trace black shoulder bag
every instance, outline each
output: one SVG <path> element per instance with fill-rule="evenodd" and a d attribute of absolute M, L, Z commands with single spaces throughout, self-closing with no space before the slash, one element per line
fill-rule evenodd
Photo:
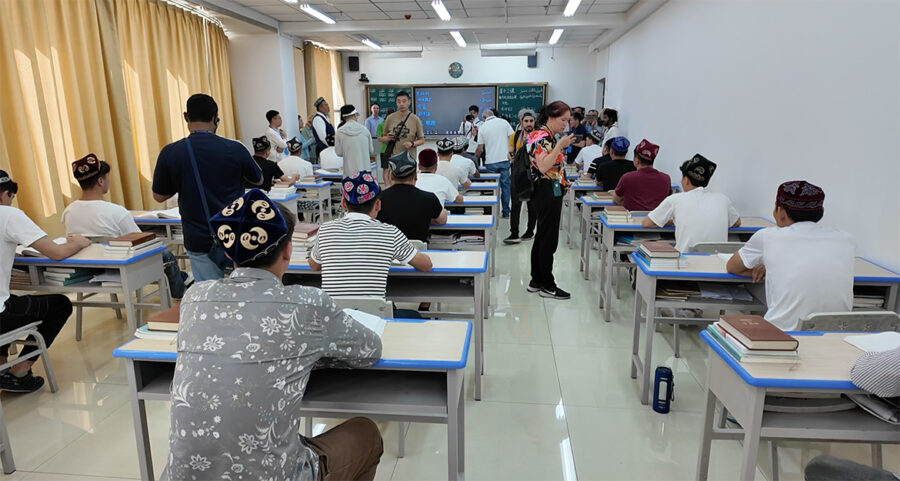
<path fill-rule="evenodd" d="M 218 266 L 224 270 L 233 265 L 232 261 L 225 255 L 225 249 L 216 239 L 216 234 L 210 222 L 211 217 L 208 205 L 206 192 L 200 177 L 199 171 L 193 148 L 189 138 L 185 137 L 185 141 L 187 150 L 192 167 L 201 202 L 208 227 L 213 239 L 213 243 L 207 256 Z"/>
<path fill-rule="evenodd" d="M 382 161 L 386 166 L 387 160 L 391 157 L 397 141 L 397 136 L 399 132 L 401 132 L 405 125 L 412 112 L 410 111 L 407 115 L 405 119 L 393 129 L 395 135 L 393 140 L 389 141 L 386 145 L 385 150 L 382 154 Z"/>

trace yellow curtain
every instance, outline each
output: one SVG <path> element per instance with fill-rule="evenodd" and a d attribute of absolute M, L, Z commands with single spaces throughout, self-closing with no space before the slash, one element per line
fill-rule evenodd
<path fill-rule="evenodd" d="M 307 92 L 305 76 L 305 67 L 301 69 L 300 65 L 304 65 L 304 49 L 295 48 L 293 49 L 295 81 L 295 87 L 297 99 L 297 111 L 303 118 L 304 123 L 309 120 L 309 116 L 312 105 L 308 103 L 307 96 Z M 299 125 L 301 130 L 304 126 Z M 306 110 L 309 105 L 310 110 Z"/>
<path fill-rule="evenodd" d="M 0 0 L 0 105 L 0 168 L 9 172 L 20 185 L 18 204 L 43 228 L 55 236 L 63 231 L 57 218 L 65 206 L 78 192 L 70 170 L 70 162 L 91 152 L 115 166 L 122 162 L 133 162 L 134 152 L 131 143 L 121 141 L 131 136 L 126 102 L 116 44 L 110 33 L 115 31 L 107 0 L 62 1 L 58 0 Z M 121 184 L 110 193 L 112 201 L 128 203 Z"/>
<path fill-rule="evenodd" d="M 333 103 L 331 69 L 331 57 L 330 52 L 310 42 L 306 42 L 304 46 L 304 55 L 307 105 L 312 114 L 315 112 L 315 101 L 318 97 L 322 97 L 328 101 L 332 109 L 332 114 L 340 105 L 335 106 Z"/>

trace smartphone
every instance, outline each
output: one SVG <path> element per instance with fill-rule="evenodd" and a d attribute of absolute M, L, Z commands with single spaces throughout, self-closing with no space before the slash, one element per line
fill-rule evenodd
<path fill-rule="evenodd" d="M 575 143 L 579 143 L 583 141 L 584 141 L 584 135 L 582 134 L 576 134 L 574 137 L 575 140 L 574 141 Z"/>

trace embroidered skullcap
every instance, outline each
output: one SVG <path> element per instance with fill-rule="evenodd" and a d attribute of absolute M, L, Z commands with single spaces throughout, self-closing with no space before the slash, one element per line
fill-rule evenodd
<path fill-rule="evenodd" d="M 423 149 L 418 155 L 418 159 L 420 166 L 427 168 L 436 165 L 438 160 L 437 153 L 432 149 Z"/>
<path fill-rule="evenodd" d="M 657 145 L 650 142 L 646 139 L 643 139 L 638 145 L 635 149 L 635 154 L 652 163 L 655 159 L 659 151 L 660 147 Z"/>
<path fill-rule="evenodd" d="M 790 210 L 810 212 L 819 211 L 823 209 L 825 195 L 823 190 L 819 187 L 815 185 L 802 180 L 796 180 L 783 183 L 779 186 L 776 198 L 776 206 L 781 206 Z"/>
<path fill-rule="evenodd" d="M 84 157 L 73 162 L 72 163 L 73 174 L 76 180 L 81 181 L 89 179 L 99 174 L 101 169 L 101 161 L 97 158 L 95 154 L 91 153 Z"/>
<path fill-rule="evenodd" d="M 406 151 L 404 151 L 392 157 L 388 160 L 389 166 L 395 177 L 402 179 L 409 177 L 416 171 L 417 166 L 416 160 Z"/>
<path fill-rule="evenodd" d="M 369 171 L 364 170 L 347 177 L 342 180 L 342 191 L 343 197 L 348 203 L 356 205 L 363 204 L 375 198 L 380 192 L 380 188 L 375 178 Z"/>
<path fill-rule="evenodd" d="M 248 264 L 258 258 L 267 254 L 279 244 L 288 233 L 286 222 L 275 202 L 271 200 L 259 189 L 252 189 L 234 201 L 209 220 L 215 234 L 215 240 L 225 248 L 226 255 L 239 266 Z"/>
<path fill-rule="evenodd" d="M 255 152 L 263 152 L 270 148 L 270 143 L 268 139 L 264 136 L 260 137 L 254 138 L 252 140 L 252 144 Z"/>
<path fill-rule="evenodd" d="M 686 161 L 681 165 L 680 169 L 683 175 L 691 179 L 692 183 L 697 186 L 706 186 L 716 169 L 717 165 L 697 152 L 691 159 Z"/>

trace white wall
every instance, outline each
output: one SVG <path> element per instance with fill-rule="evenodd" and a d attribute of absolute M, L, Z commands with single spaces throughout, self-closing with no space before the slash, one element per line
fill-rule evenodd
<path fill-rule="evenodd" d="M 825 2 L 672 0 L 610 47 L 607 104 L 619 108 L 621 126 L 633 144 L 644 137 L 661 145 L 658 167 L 674 176 L 679 164 L 698 151 L 720 165 L 710 187 L 729 194 L 743 214 L 771 216 L 776 187 L 785 180 L 804 179 L 824 187 L 826 215 L 822 222 L 845 229 L 856 237 L 858 253 L 900 271 L 900 144 L 900 45 L 897 34 L 900 23 L 900 2 L 889 0 L 849 0 Z"/>
<path fill-rule="evenodd" d="M 365 73 L 372 84 L 487 83 L 548 82 L 548 101 L 563 100 L 572 105 L 593 106 L 596 80 L 594 76 L 595 55 L 588 52 L 586 48 L 538 48 L 537 68 L 528 69 L 526 57 L 481 57 L 478 49 L 468 48 L 424 51 L 422 58 L 403 59 L 375 58 L 369 53 L 360 51 L 360 72 L 349 72 L 347 57 L 354 54 L 346 51 L 343 55 L 343 67 L 347 102 L 365 110 L 365 84 L 357 82 L 360 74 Z M 463 66 L 463 75 L 458 79 L 451 78 L 447 68 L 453 62 L 460 62 Z"/>

